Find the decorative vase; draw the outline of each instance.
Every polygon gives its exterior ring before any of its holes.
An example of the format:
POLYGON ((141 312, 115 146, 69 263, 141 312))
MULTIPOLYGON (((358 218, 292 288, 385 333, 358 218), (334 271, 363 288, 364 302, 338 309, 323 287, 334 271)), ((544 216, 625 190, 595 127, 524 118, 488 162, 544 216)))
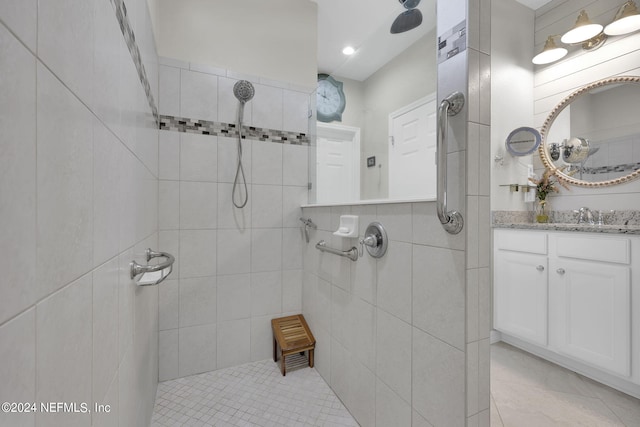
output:
POLYGON ((546 200, 539 200, 538 204, 536 206, 535 216, 537 224, 538 223, 548 223, 549 219, 549 217, 546 204, 547 204, 546 200))

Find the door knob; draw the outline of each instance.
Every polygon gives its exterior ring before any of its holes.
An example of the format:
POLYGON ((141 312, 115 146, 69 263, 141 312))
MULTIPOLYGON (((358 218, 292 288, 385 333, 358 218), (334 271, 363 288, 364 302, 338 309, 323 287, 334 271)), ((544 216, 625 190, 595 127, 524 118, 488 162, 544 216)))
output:
POLYGON ((565 274, 565 270, 563 268, 559 268, 555 271, 557 271, 557 273, 561 275, 565 274))
POLYGON ((539 264, 536 268, 537 270, 541 272, 544 271, 544 266, 540 265, 539 264))

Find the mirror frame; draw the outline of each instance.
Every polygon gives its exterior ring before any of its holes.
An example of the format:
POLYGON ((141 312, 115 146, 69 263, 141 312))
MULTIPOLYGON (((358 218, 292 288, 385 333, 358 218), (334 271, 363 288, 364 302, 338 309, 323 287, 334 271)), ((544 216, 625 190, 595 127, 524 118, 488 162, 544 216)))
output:
POLYGON ((580 88, 561 101, 551 112, 546 119, 541 131, 542 139, 542 143, 538 149, 543 165, 565 183, 583 187, 594 188, 610 186, 628 182, 640 177, 640 169, 622 177, 614 179, 596 182, 589 182, 577 179, 562 172, 553 162, 548 152, 546 139, 550 129, 555 119, 564 109, 568 105, 577 97, 593 89, 610 84, 627 83, 633 83, 640 84, 640 76, 621 76, 598 80, 580 88))
POLYGON ((513 156, 519 157, 529 155, 536 151, 540 147, 542 139, 540 132, 533 128, 529 127, 520 127, 513 130, 508 136, 505 141, 505 147, 507 151, 513 156), (535 142, 534 147, 525 151, 518 151, 513 148, 513 137, 522 132, 527 132, 533 135, 535 142))

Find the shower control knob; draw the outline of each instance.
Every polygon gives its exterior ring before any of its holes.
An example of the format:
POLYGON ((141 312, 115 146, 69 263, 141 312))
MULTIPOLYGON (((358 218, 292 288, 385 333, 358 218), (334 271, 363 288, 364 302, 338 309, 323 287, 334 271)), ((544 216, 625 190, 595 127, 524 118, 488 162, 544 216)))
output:
POLYGON ((561 275, 565 274, 565 270, 562 268, 558 268, 556 271, 557 273, 561 275))
POLYGON ((536 268, 537 270, 541 272, 544 271, 545 268, 543 267, 545 266, 539 265, 536 268))

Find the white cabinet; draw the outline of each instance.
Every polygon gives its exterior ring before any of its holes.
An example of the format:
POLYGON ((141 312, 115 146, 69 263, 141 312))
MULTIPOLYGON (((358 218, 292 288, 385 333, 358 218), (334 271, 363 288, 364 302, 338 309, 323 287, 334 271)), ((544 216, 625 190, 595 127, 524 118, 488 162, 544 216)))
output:
POLYGON ((493 286, 494 296, 494 328, 513 342, 541 356, 636 395, 640 392, 640 322, 640 237, 612 234, 496 229, 494 233, 494 252, 493 286))
POLYGON ((601 368, 623 376, 630 376, 631 337, 631 298, 630 267, 604 263, 582 261, 558 258, 550 260, 549 289, 550 347, 564 354, 601 368))
POLYGON ((496 299, 495 322, 496 329, 541 345, 547 345, 547 255, 532 254, 501 250, 498 255, 500 262, 500 268, 495 270, 494 277, 494 290, 496 299))
POLYGON ((627 378, 631 374, 631 258, 631 240, 625 236, 597 236, 589 234, 575 234, 549 233, 549 317, 550 349, 627 378))

